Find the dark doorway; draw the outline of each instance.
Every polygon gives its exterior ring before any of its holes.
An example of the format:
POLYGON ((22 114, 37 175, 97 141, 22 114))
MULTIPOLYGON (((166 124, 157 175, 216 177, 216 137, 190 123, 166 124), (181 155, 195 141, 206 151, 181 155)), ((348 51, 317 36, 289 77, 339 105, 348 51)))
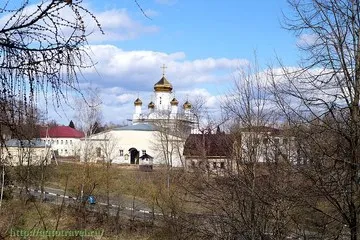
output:
POLYGON ((130 164, 139 164, 139 151, 135 148, 131 148, 129 149, 130 155, 130 164))

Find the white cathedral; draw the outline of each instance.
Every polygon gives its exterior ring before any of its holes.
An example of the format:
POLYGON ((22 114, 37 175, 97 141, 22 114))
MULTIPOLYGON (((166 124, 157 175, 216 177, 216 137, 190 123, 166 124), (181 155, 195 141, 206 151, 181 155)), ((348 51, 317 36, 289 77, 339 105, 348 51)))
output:
POLYGON ((139 97, 134 101, 135 111, 132 118, 132 124, 128 126, 113 129, 93 135, 88 138, 82 139, 80 161, 106 161, 119 164, 169 165, 175 167, 185 167, 185 161, 183 155, 183 148, 186 138, 191 132, 195 125, 195 119, 194 115, 191 111, 191 104, 187 101, 183 102, 182 109, 179 109, 179 101, 174 97, 172 84, 166 78, 163 71, 163 76, 154 86, 154 99, 147 105, 148 111, 142 110, 143 104, 139 97))

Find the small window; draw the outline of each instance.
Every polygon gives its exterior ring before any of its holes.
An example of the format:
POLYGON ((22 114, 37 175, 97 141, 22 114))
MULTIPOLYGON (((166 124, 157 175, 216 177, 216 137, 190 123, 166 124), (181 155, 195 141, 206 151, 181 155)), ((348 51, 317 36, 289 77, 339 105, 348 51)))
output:
POLYGON ((61 140, 61 144, 63 144, 63 140, 61 140))
POLYGON ((288 144, 288 139, 286 138, 283 139, 283 144, 288 144))
POLYGON ((146 154, 146 150, 142 150, 142 155, 145 155, 146 154))
POLYGON ((65 140, 65 144, 68 144, 68 140, 65 140))
MULTIPOLYGON (((206 169, 209 170, 210 168, 210 167, 209 163, 206 163, 206 169)), ((201 165, 201 168, 203 164, 201 163, 202 164, 198 163, 201 165)))
POLYGON ((217 162, 213 162, 213 168, 216 169, 217 169, 217 162))
POLYGON ((59 144, 59 140, 56 140, 56 144, 59 144))
POLYGON ((221 169, 225 169, 225 162, 220 162, 220 167, 221 169))
POLYGON ((160 97, 160 101, 159 103, 161 106, 162 101, 162 97, 160 97))
POLYGON ((274 141, 275 144, 279 144, 279 138, 275 138, 274 141))
POLYGON ((119 150, 119 155, 121 156, 125 155, 124 154, 123 150, 119 150))
POLYGON ((65 151, 66 154, 68 152, 66 148, 65 151))

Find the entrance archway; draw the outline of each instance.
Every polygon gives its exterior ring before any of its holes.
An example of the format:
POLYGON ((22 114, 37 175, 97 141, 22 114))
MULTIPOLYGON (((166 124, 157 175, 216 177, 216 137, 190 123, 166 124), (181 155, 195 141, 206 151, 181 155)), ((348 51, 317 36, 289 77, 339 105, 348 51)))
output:
POLYGON ((129 149, 130 155, 130 164, 139 164, 139 151, 135 148, 131 148, 129 149))

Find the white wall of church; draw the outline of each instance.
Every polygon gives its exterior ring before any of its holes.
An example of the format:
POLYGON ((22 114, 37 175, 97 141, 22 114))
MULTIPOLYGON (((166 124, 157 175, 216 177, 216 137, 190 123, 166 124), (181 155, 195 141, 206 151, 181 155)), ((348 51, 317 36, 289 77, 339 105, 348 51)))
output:
MULTIPOLYGON (((84 161, 85 153, 90 160, 91 161, 110 161, 116 164, 131 164, 131 154, 130 149, 135 148, 139 153, 139 157, 146 153, 154 158, 152 163, 156 165, 166 164, 166 159, 164 159, 164 153, 161 148, 160 139, 156 131, 123 130, 112 130, 107 132, 97 134, 91 137, 87 140, 82 140, 81 160, 84 161)), ((172 167, 182 167, 182 147, 179 151, 172 151, 172 155, 168 158, 172 158, 172 167)))

